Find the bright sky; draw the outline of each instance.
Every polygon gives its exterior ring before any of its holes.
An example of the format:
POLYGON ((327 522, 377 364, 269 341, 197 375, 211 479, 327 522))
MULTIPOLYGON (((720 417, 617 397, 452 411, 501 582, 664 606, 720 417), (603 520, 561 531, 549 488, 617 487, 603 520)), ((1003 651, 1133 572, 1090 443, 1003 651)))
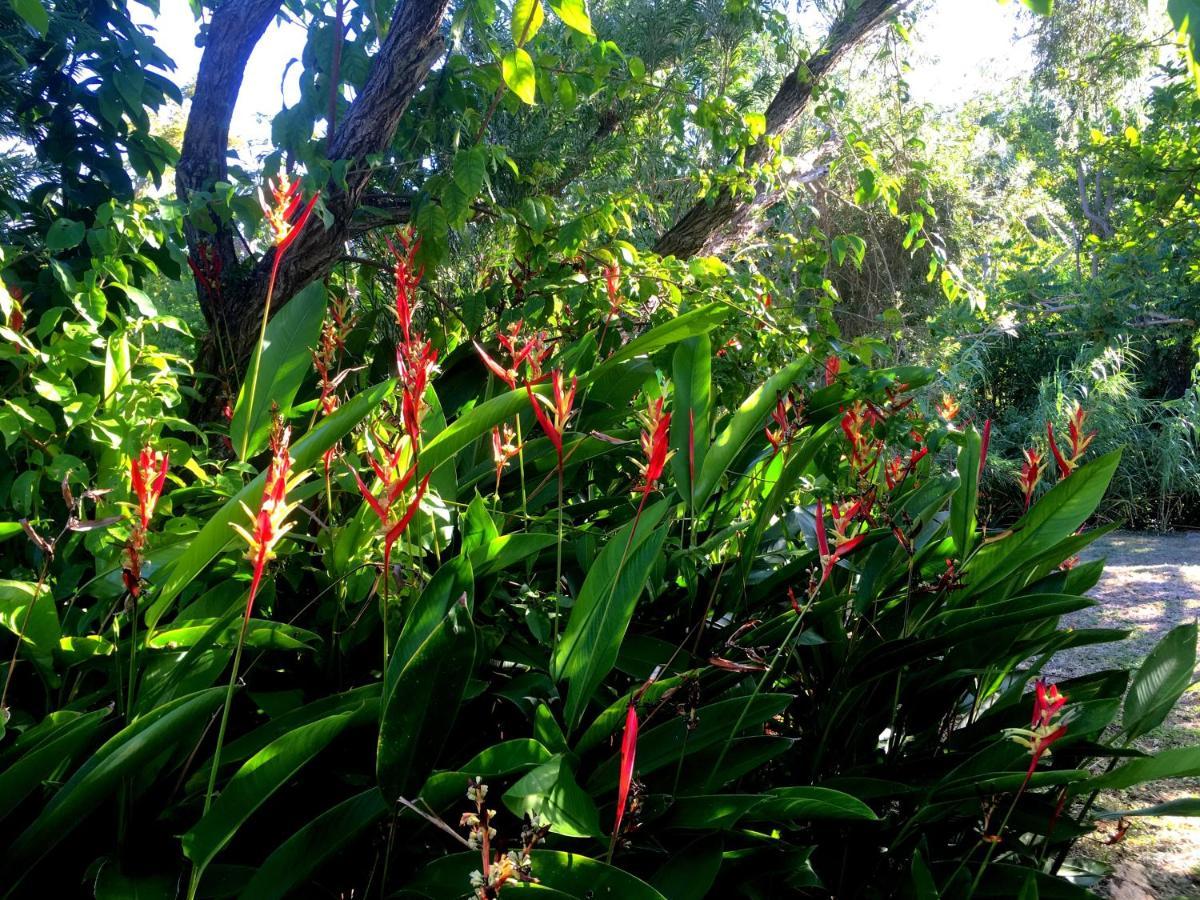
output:
MULTIPOLYGON (((1017 39, 1021 3, 996 0, 932 0, 931 8, 921 15, 913 37, 920 52, 909 78, 914 98, 941 106, 955 106, 981 92, 995 90, 1016 79, 1026 77, 1032 65, 1028 39, 1017 39)), ((271 117, 280 109, 282 101, 295 102, 299 67, 294 65, 283 82, 288 61, 301 55, 305 32, 297 24, 275 24, 255 49, 248 66, 232 125, 233 136, 253 145, 261 145, 269 139, 271 117)), ((156 26, 158 43, 178 65, 174 77, 181 86, 194 81, 202 51, 194 45, 196 26, 187 0, 161 0, 161 14, 157 19, 140 5, 133 6, 135 20, 156 26)))

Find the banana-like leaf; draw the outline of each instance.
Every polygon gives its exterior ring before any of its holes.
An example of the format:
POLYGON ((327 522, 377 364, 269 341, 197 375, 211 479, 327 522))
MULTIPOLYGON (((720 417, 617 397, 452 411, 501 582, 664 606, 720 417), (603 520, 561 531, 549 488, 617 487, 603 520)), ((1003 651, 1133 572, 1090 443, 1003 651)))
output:
POLYGON ((248 372, 239 392, 230 424, 230 439, 241 460, 246 461, 266 447, 271 427, 271 408, 275 404, 285 416, 290 410, 297 393, 312 364, 311 352, 318 341, 325 313, 326 299, 323 283, 315 282, 302 290, 279 310, 268 322, 263 345, 255 349, 248 372), (252 383, 254 396, 253 409, 249 403, 252 383))
POLYGON ((1162 751, 1151 757, 1135 759, 1106 774, 1094 777, 1078 788, 1077 792, 1097 790, 1120 790, 1140 784, 1153 781, 1178 778, 1189 778, 1200 776, 1200 747, 1181 747, 1162 751))
POLYGON ((553 660, 554 678, 568 681, 568 692, 563 717, 567 732, 574 730, 595 689, 611 669, 640 595, 665 539, 666 529, 654 530, 667 511, 667 501, 662 501, 643 511, 640 522, 632 521, 615 532, 590 568, 579 593, 553 660))
POLYGON ((693 491, 694 508, 698 510, 703 508, 739 452, 755 434, 759 434, 770 411, 793 384, 798 376, 809 364, 806 358, 786 366, 749 395, 708 449, 702 468, 698 471, 693 491))
POLYGON ((670 440, 674 455, 671 462, 675 484, 682 497, 692 506, 692 473, 701 471, 709 442, 711 402, 711 340, 707 333, 683 340, 676 349, 673 359, 674 394, 670 440))
POLYGON ((965 559, 970 550, 976 529, 976 510, 978 497, 981 436, 972 426, 963 432, 963 443, 958 456, 958 484, 951 501, 951 531, 960 559, 965 559))
POLYGON ((477 639, 471 616, 471 591, 473 580, 469 562, 460 556, 443 566, 419 598, 397 642, 386 675, 377 753, 377 777, 388 803, 415 792, 433 766, 460 707, 474 666, 477 639))
POLYGON ((729 315, 730 308, 722 304, 713 303, 692 310, 675 317, 655 327, 624 345, 603 363, 580 376, 580 385, 598 383, 611 376, 614 370, 623 363, 640 356, 646 356, 679 342, 711 331, 729 315))
POLYGON ((19 581, 0 580, 0 624, 15 636, 20 636, 22 649, 42 675, 53 686, 57 686, 58 680, 54 668, 54 649, 60 644, 61 628, 53 595, 48 585, 43 584, 40 589, 36 583, 19 581))
POLYGON ((373 787, 332 807, 297 830, 265 860, 240 895, 248 900, 280 900, 305 883, 322 863, 359 835, 363 830, 387 815, 388 806, 380 792, 373 787))
POLYGON ((270 744, 246 762, 223 789, 209 810, 192 829, 182 836, 184 855, 193 862, 196 872, 200 874, 237 833, 253 812, 341 733, 349 722, 349 714, 322 719, 290 731, 270 744))
POLYGON ((96 736, 104 718, 111 712, 107 707, 74 718, 62 724, 13 763, 0 771, 0 822, 42 783, 69 765, 96 736))
POLYGON ((124 780, 140 773, 145 765, 194 733, 191 727, 201 721, 220 706, 225 692, 223 688, 211 688, 167 703, 131 723, 101 746, 84 765, 79 768, 58 791, 34 821, 10 846, 4 857, 3 870, 14 877, 8 888, 13 889, 31 864, 46 854, 101 804, 110 801, 124 780))
POLYGON ((503 796, 503 802, 513 814, 522 818, 528 814, 534 821, 549 821, 551 832, 571 837, 600 837, 602 833, 597 809, 592 799, 579 785, 563 754, 558 754, 517 781, 503 796))
POLYGON ((1139 667, 1125 700, 1121 724, 1129 740, 1133 740, 1157 728, 1165 719, 1183 693, 1192 684, 1196 662, 1197 624, 1193 622, 1177 626, 1164 636, 1139 667))
MULTIPOLYGON (((263 471, 209 518, 200 532, 191 539, 187 549, 171 566, 157 598, 146 611, 145 620, 151 631, 175 599, 232 541, 239 540, 230 526, 230 522, 239 521, 246 515, 240 506, 243 501, 253 509, 261 498, 266 475, 263 471)), ((308 470, 318 463, 324 451, 330 448, 373 411, 392 389, 393 381, 386 381, 359 393, 332 414, 321 421, 292 446, 293 470, 297 472, 308 470)))

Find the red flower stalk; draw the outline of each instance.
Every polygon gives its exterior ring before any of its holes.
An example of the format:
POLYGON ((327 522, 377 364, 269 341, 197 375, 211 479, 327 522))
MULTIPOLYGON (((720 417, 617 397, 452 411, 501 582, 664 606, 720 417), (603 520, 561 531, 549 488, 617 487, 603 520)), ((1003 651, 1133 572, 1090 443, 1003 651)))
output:
POLYGON ((614 842, 620 831, 621 825, 627 806, 634 768, 639 725, 635 702, 631 702, 628 706, 621 746, 617 802, 613 832, 614 842))
POLYGON ((250 531, 235 522, 232 526, 248 545, 247 559, 253 564, 253 575, 244 616, 244 622, 249 620, 258 589, 266 566, 276 556, 275 551, 279 541, 293 526, 286 518, 297 505, 287 503, 286 497, 288 490, 296 485, 306 473, 296 476, 291 475, 292 460, 289 454, 290 428, 277 425, 271 437, 271 460, 267 471, 262 498, 257 513, 242 503, 243 508, 251 521, 250 531))
POLYGON ((296 238, 306 223, 319 196, 319 192, 315 193, 301 210, 303 201, 299 181, 292 182, 287 173, 282 171, 273 185, 268 182, 272 200, 268 201, 260 187, 259 192, 260 204, 267 222, 276 250, 276 265, 288 247, 296 238))
POLYGON ((620 267, 615 263, 605 267, 603 271, 609 308, 605 325, 619 313, 621 300, 619 288, 620 282, 620 267))
POLYGON ((401 419, 415 452, 419 450, 422 420, 428 409, 425 397, 430 375, 436 364, 437 352, 430 342, 424 341, 422 335, 418 334, 397 346, 397 366, 401 389, 401 419))
POLYGON ((839 510, 836 504, 832 504, 836 543, 831 553, 826 527, 823 502, 818 499, 815 513, 816 533, 822 574, 818 586, 818 590, 829 579, 838 561, 850 553, 866 538, 862 534, 849 538, 844 532, 855 518, 862 513, 862 500, 857 501, 845 510, 839 510))
POLYGON ((523 323, 519 320, 510 325, 506 330, 497 332, 497 341, 508 356, 509 363, 507 367, 501 365, 487 353, 478 342, 474 344, 476 351, 487 368, 512 390, 516 389, 522 365, 526 366, 528 370, 527 382, 536 384, 543 379, 542 365, 552 350, 547 344, 543 333, 537 333, 522 343, 520 333, 523 323))
POLYGON ((671 414, 663 411, 664 398, 660 397, 651 403, 642 418, 644 428, 641 433, 641 446, 646 462, 638 464, 643 477, 642 484, 639 489, 643 496, 643 503, 646 496, 655 489, 658 481, 662 476, 667 462, 670 458, 669 445, 669 433, 671 414))
POLYGON ((397 229, 397 239, 403 249, 399 251, 390 239, 385 239, 395 259, 393 270, 395 285, 395 302, 397 321, 402 330, 403 338, 406 343, 412 341, 411 326, 412 312, 415 305, 415 292, 424 275, 424 269, 416 264, 416 257, 421 244, 420 238, 415 238, 414 230, 410 227, 397 229))
POLYGON ((1052 423, 1047 420, 1047 433, 1049 444, 1059 471, 1060 478, 1066 478, 1077 468, 1082 457, 1096 436, 1096 431, 1084 434, 1087 413, 1077 400, 1069 413, 1068 436, 1070 443, 1070 455, 1065 455, 1060 449, 1055 439, 1052 423))
POLYGON ((773 431, 770 425, 764 428, 765 435, 775 454, 789 444, 802 424, 802 417, 803 405, 789 390, 788 396, 779 398, 775 408, 770 415, 776 427, 773 431))
POLYGON ((1045 465, 1042 454, 1035 448, 1023 449, 1024 461, 1017 479, 1025 500, 1025 510, 1029 509, 1033 495, 1045 469, 1045 465))
POLYGON ((533 392, 529 381, 525 386, 535 416, 554 447, 557 457, 559 471, 563 466, 563 438, 568 421, 571 415, 577 387, 577 378, 573 376, 569 390, 563 391, 563 379, 561 370, 554 370, 551 375, 553 400, 549 400, 533 392), (549 417, 542 407, 543 403, 549 406, 554 418, 549 417))
POLYGON ((137 457, 131 460, 130 471, 131 487, 137 501, 141 529, 147 528, 163 489, 168 468, 168 454, 153 450, 147 445, 142 449, 137 457))
POLYGON ((1038 679, 1035 686, 1035 700, 1030 729, 1007 729, 1007 736, 1028 749, 1031 754, 1031 762, 1022 785, 1027 784, 1042 757, 1050 754, 1052 745, 1067 733, 1071 713, 1060 716, 1068 698, 1059 693, 1057 686, 1047 685, 1044 679, 1038 679))
POLYGON ((835 355, 831 355, 825 360, 824 367, 824 383, 827 387, 833 384, 840 372, 841 366, 841 361, 839 357, 835 355))
POLYGON ((943 393, 941 401, 936 405, 936 410, 939 416, 949 425, 957 416, 960 410, 960 404, 950 393, 943 393))
POLYGON ((509 461, 520 452, 520 448, 515 442, 515 431, 508 423, 504 423, 502 434, 500 427, 492 427, 492 441, 493 459, 496 469, 496 492, 498 493, 503 470, 509 461))
POLYGON ((126 561, 122 571, 122 579, 129 594, 135 600, 140 596, 142 579, 141 568, 144 561, 143 552, 148 527, 163 489, 168 468, 168 454, 152 450, 147 444, 130 463, 130 475, 131 489, 137 502, 138 512, 125 548, 126 561))
POLYGON ((406 454, 405 446, 399 444, 389 450, 376 436, 376 447, 379 460, 373 454, 367 458, 383 488, 382 496, 376 497, 356 471, 352 470, 359 489, 364 499, 380 521, 380 526, 384 536, 384 562, 385 576, 390 567, 391 552, 395 543, 403 534, 412 520, 427 489, 431 473, 427 474, 417 487, 410 503, 396 519, 397 502, 417 473, 416 458, 406 470, 402 462, 406 454))
POLYGON ((850 445, 850 452, 848 458, 851 468, 861 475, 865 475, 875 464, 882 449, 882 441, 875 439, 871 431, 881 419, 879 413, 863 401, 859 400, 846 410, 841 421, 841 427, 850 445))

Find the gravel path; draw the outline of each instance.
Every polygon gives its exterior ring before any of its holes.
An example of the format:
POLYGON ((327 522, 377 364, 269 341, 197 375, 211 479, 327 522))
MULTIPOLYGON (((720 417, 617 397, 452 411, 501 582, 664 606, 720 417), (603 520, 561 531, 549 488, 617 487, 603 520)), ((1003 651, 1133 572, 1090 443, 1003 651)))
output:
MULTIPOLYGON (((1104 556, 1108 562, 1102 579, 1091 593, 1100 605, 1065 618, 1064 625, 1075 627, 1111 627, 1132 629, 1131 638, 1120 643, 1079 648, 1059 655, 1046 673, 1052 678, 1063 678, 1108 668, 1136 666, 1170 628, 1200 617, 1200 534, 1165 535, 1117 532, 1102 538, 1083 555, 1086 560, 1104 556)), ((1108 863, 1115 871, 1101 886, 1100 892, 1117 900, 1142 900, 1146 898, 1200 898, 1200 817, 1136 818, 1121 842, 1109 846, 1114 827, 1080 844, 1083 855, 1108 863)), ((1137 744, 1144 750, 1155 750, 1200 744, 1200 687, 1187 692, 1164 725, 1137 744)), ((1097 805, 1111 809, 1128 809, 1200 794, 1200 779, 1188 779, 1149 785, 1122 792, 1101 795, 1097 805)))

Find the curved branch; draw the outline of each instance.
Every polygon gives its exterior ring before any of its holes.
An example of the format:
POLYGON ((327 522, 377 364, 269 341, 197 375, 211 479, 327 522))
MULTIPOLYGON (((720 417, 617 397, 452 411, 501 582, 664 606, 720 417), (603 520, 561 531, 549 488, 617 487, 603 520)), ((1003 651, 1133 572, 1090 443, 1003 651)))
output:
MULTIPOLYGON (((772 139, 790 130, 809 106, 815 87, 832 71, 843 56, 866 37, 883 20, 906 4, 907 0, 861 0, 855 8, 846 10, 834 24, 818 52, 786 76, 767 109, 765 135, 746 153, 745 164, 748 168, 770 160, 772 139)), ((744 223, 761 212, 772 193, 760 184, 752 199, 733 195, 726 187, 696 203, 656 243, 653 251, 664 256, 672 255, 684 259, 705 251, 710 252, 718 245, 718 235, 730 222, 744 223)))

